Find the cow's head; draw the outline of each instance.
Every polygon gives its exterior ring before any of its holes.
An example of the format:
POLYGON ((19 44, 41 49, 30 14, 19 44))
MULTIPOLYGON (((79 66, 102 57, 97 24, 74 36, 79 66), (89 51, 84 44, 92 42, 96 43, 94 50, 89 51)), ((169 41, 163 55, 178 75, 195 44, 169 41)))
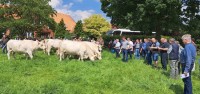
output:
POLYGON ((98 51, 101 52, 102 52, 102 46, 98 44, 98 51))
POLYGON ((45 50, 46 48, 45 41, 43 40, 39 42, 38 40, 38 45, 40 49, 45 50))
POLYGON ((96 54, 97 57, 100 61, 102 59, 101 52, 100 52, 96 54))

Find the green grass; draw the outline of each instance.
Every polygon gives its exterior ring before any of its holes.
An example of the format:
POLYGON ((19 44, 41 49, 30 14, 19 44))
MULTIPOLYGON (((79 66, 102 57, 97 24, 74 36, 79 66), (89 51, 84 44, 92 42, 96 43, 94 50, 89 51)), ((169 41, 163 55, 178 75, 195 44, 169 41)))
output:
MULTIPOLYGON (((89 61, 82 62, 75 59, 66 59, 61 62, 59 61, 57 56, 55 55, 48 56, 40 51, 36 53, 36 54, 33 60, 28 60, 22 55, 17 54, 16 59, 12 57, 10 62, 5 54, 0 53, 0 93, 3 94, 56 94, 183 94, 183 83, 181 79, 175 80, 169 78, 169 70, 166 74, 161 70, 157 70, 145 64, 144 64, 142 60, 131 60, 130 59, 128 63, 124 63, 119 59, 112 58, 116 55, 106 51, 103 52, 103 60, 93 62, 89 61)), ((197 64, 196 70, 193 74, 193 90, 194 94, 199 94, 200 88, 198 64, 197 64)))

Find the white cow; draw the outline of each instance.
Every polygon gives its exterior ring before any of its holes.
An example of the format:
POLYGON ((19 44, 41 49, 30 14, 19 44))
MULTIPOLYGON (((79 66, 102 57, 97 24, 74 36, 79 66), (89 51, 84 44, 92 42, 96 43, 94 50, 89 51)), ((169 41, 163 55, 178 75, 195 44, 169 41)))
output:
POLYGON ((85 42, 82 43, 84 43, 92 50, 95 55, 95 58, 98 58, 99 60, 103 59, 101 57, 101 49, 102 51, 101 45, 96 44, 92 42, 83 41, 85 42))
POLYGON ((60 57, 60 61, 63 59, 64 55, 64 54, 71 55, 78 55, 80 60, 83 61, 83 59, 88 58, 93 61, 94 59, 94 55, 95 57, 94 53, 90 47, 89 48, 87 44, 86 46, 86 43, 75 41, 67 40, 63 40, 60 44, 59 51, 60 57))
POLYGON ((7 52, 8 59, 10 59, 10 55, 13 51, 13 56, 15 52, 18 52, 28 54, 31 59, 33 58, 33 55, 32 55, 35 50, 39 48, 44 49, 45 47, 44 43, 42 42, 30 40, 9 40, 7 43, 7 48, 8 54, 7 52))
MULTIPOLYGON (((49 56, 50 54, 50 52, 52 48, 58 49, 60 47, 60 43, 63 41, 59 39, 46 39, 45 42, 46 48, 45 52, 46 51, 49 56)), ((56 52, 57 52, 57 51, 56 50, 56 52)))

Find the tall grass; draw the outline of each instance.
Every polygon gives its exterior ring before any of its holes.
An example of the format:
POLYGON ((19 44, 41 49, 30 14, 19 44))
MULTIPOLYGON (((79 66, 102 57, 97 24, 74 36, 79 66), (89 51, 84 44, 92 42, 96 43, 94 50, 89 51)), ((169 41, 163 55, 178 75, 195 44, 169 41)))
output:
MULTIPOLYGON (((28 60, 22 55, 18 54, 14 60, 13 56, 9 62, 5 54, 0 53, 0 93, 5 94, 67 94, 183 94, 183 83, 181 79, 176 80, 169 78, 169 72, 163 72, 162 70, 158 70, 154 69, 150 66, 144 64, 142 60, 131 60, 127 63, 123 63, 120 59, 114 59, 115 55, 107 51, 103 51, 103 59, 101 60, 92 62, 87 60, 83 62, 79 61, 75 59, 66 59, 61 62, 59 61, 57 56, 55 55, 48 56, 39 50, 35 55, 34 60, 28 60)), ((193 88, 194 94, 199 94, 200 91, 199 70, 196 70, 193 74, 193 88)))

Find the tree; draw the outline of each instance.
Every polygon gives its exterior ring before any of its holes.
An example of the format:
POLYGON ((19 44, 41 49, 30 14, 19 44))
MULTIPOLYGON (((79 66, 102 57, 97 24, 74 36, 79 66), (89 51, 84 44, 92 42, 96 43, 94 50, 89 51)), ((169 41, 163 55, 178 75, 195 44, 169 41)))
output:
POLYGON ((56 28, 55 36, 58 38, 58 37, 61 38, 69 38, 70 36, 69 32, 70 31, 66 30, 66 26, 63 19, 61 19, 60 24, 59 22, 56 28))
POLYGON ((0 29, 3 28, 11 28, 15 30, 13 31, 20 33, 18 34, 22 34, 26 32, 27 31, 39 31, 44 25, 51 26, 50 29, 56 30, 55 29, 55 22, 50 16, 54 15, 56 11, 48 4, 50 0, 1 0, 0 3, 0 18, 1 16, 0 23, 0 29))
POLYGON ((95 37, 99 37, 100 36, 104 33, 111 29, 111 24, 110 26, 109 22, 107 22, 105 18, 104 18, 100 15, 91 15, 93 16, 88 17, 90 18, 84 19, 83 27, 84 31, 90 33, 91 35, 91 36, 95 37))
POLYGON ((80 19, 76 24, 76 25, 74 29, 74 35, 75 33, 77 37, 83 37, 84 36, 83 25, 82 21, 80 19))
POLYGON ((158 38, 163 34, 166 32, 170 33, 176 31, 180 31, 180 30, 182 27, 182 22, 181 17, 180 17, 182 13, 181 9, 182 4, 181 0, 101 0, 102 5, 102 9, 107 15, 108 16, 112 18, 111 22, 113 25, 117 25, 120 27, 125 28, 129 28, 133 30, 139 30, 146 34, 151 34, 151 32, 155 31, 158 38))
POLYGON ((199 37, 200 31, 199 33, 200 27, 200 1, 198 0, 183 0, 182 2, 184 7, 183 10, 183 18, 182 18, 184 23, 185 29, 185 31, 188 31, 186 32, 196 36, 197 37, 199 37))

